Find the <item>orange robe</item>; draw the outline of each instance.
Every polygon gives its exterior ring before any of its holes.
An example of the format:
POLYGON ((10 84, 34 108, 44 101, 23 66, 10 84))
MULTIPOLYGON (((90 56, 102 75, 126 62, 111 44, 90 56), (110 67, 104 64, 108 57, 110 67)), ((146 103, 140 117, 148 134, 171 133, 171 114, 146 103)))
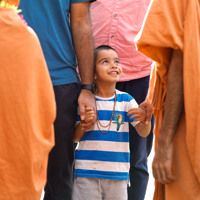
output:
MULTIPOLYGON (((39 200, 41 195, 42 190, 46 182, 46 175, 48 154, 54 144, 53 124, 56 112, 53 89, 43 54, 38 40, 34 32, 26 27, 22 22, 20 18, 13 9, 4 8, 0 8, 0 200, 39 200)), ((8 2, 15 2, 17 1, 11 0, 8 2)))
POLYGON ((152 76, 150 84, 149 96, 148 97, 154 108, 154 112, 156 120, 155 133, 155 142, 157 147, 158 137, 162 121, 162 117, 164 108, 167 85, 167 75, 170 59, 171 49, 178 49, 182 50, 184 59, 183 69, 184 99, 184 104, 185 112, 182 116, 176 133, 174 137, 174 143, 173 168, 174 174, 177 178, 175 182, 166 186, 156 183, 154 198, 154 200, 200 200, 200 0, 153 0, 148 11, 143 27, 136 40, 138 50, 152 59, 156 62, 152 72, 152 76))

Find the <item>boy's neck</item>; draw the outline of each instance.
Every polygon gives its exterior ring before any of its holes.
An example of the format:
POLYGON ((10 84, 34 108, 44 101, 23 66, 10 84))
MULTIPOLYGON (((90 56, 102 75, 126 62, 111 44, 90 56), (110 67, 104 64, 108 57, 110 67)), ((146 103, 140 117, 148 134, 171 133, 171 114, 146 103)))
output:
POLYGON ((116 84, 112 84, 114 85, 100 85, 102 86, 97 85, 97 90, 96 95, 100 97, 107 98, 111 97, 113 96, 115 92, 115 88, 116 84))

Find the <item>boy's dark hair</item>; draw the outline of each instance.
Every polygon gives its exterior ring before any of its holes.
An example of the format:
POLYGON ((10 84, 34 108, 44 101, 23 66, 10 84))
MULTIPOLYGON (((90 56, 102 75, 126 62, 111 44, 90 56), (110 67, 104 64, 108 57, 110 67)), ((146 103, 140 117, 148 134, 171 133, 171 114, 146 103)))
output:
POLYGON ((94 65, 96 66, 95 62, 96 63, 97 56, 99 51, 104 50, 112 50, 116 52, 117 53, 115 49, 108 45, 102 45, 100 46, 99 46, 95 49, 94 54, 94 65))

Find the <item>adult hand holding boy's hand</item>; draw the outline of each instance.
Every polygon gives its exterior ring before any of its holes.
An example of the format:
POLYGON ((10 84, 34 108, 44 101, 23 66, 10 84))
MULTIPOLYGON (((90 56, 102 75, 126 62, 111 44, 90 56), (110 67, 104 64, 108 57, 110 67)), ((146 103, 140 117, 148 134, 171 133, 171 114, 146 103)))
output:
POLYGON ((80 112, 80 120, 82 121, 82 125, 81 125, 83 130, 87 130, 93 126, 96 121, 97 117, 96 114, 96 110, 95 99, 94 95, 91 91, 84 89, 82 89, 80 94, 79 97, 78 101, 80 112), (89 120, 86 124, 84 120, 85 120, 86 116, 86 110, 88 107, 93 109, 95 114, 93 118, 94 119, 90 121, 89 120))
POLYGON ((145 102, 143 102, 139 105, 139 109, 140 108, 146 111, 146 117, 144 121, 141 121, 146 124, 152 123, 151 122, 151 120, 153 112, 153 108, 150 103, 143 101, 145 102))
POLYGON ((91 128, 94 124, 95 123, 94 120, 96 116, 96 111, 91 107, 86 107, 85 110, 86 114, 85 112, 85 120, 81 121, 81 125, 83 131, 84 129, 85 131, 91 128))

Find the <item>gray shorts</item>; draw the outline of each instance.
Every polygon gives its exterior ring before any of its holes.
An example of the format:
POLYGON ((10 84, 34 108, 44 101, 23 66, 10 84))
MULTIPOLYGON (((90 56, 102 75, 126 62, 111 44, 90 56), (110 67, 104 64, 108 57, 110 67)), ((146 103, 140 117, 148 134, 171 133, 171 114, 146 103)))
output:
POLYGON ((73 200, 127 200, 127 181, 125 180, 110 180, 106 179, 90 178, 80 177, 76 177, 74 180, 73 200))

